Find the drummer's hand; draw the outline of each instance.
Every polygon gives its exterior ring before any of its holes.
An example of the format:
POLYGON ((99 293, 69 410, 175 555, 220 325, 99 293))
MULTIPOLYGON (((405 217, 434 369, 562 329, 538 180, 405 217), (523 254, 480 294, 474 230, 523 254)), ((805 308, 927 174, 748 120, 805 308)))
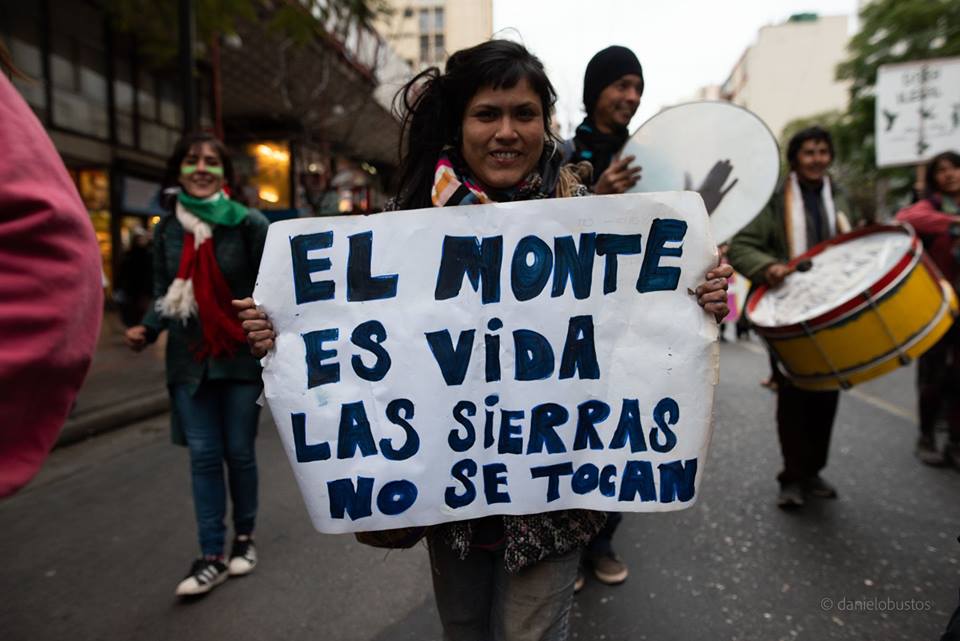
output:
POLYGON ((238 316, 240 320, 253 356, 261 359, 269 350, 273 349, 276 335, 266 314, 257 308, 253 299, 249 297, 239 300, 233 300, 232 304, 238 311, 238 316))
POLYGON ((718 323, 730 312, 727 303, 728 280, 733 274, 733 269, 728 263, 712 268, 706 275, 706 281, 700 284, 696 290, 698 302, 706 312, 714 314, 718 323))
POLYGON ((764 277, 768 285, 772 288, 779 286, 783 281, 791 272, 791 271, 787 265, 782 263, 774 263, 767 267, 764 273, 764 277))
POLYGON ((601 175, 594 188, 594 194, 620 194, 631 188, 640 180, 642 168, 638 166, 629 166, 635 160, 635 156, 630 155, 614 160, 610 165, 601 175))

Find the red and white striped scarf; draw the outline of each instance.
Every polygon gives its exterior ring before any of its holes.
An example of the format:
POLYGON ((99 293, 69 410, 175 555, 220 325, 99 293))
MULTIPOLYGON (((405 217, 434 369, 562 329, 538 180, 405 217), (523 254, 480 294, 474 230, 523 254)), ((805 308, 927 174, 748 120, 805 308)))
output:
POLYGON ((215 358, 233 355, 239 347, 245 344, 245 334, 231 304, 233 296, 216 260, 211 226, 177 202, 175 215, 184 229, 184 240, 177 274, 164 296, 157 301, 157 310, 165 317, 178 320, 185 324, 192 317, 198 317, 203 336, 202 344, 194 349, 196 359, 201 360, 209 356, 215 358))

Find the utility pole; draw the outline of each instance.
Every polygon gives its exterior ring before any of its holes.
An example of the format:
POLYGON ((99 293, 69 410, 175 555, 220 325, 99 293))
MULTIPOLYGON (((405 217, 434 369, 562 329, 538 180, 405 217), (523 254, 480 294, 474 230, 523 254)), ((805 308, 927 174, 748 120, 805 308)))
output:
POLYGON ((196 128, 197 121, 196 94, 196 84, 194 80, 194 57, 195 25, 194 4, 193 0, 179 0, 179 71, 180 75, 183 118, 183 130, 188 133, 196 128))

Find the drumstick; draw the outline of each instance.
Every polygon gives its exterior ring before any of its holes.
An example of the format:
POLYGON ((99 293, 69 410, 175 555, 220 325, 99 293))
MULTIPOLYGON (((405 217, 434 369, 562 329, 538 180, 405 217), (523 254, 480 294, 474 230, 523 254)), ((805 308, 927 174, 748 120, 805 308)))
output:
POLYGON ((812 268, 813 264, 811 259, 807 258, 800 261, 795 265, 789 268, 787 274, 786 272, 785 277, 795 272, 807 272, 812 268))

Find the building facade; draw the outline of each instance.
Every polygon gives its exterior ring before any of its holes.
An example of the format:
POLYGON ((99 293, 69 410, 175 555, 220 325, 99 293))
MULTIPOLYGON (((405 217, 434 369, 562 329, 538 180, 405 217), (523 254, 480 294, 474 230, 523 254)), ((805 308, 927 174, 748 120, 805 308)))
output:
POLYGON ((847 16, 819 16, 815 14, 799 14, 792 17, 785 23, 761 28, 756 43, 746 49, 722 86, 721 94, 723 98, 749 109, 763 119, 775 136, 780 137, 785 125, 796 119, 831 111, 842 111, 847 108, 849 96, 848 83, 836 80, 836 66, 846 58, 846 46, 849 38, 847 16))
MULTIPOLYGON (((89 212, 101 249, 103 271, 108 290, 112 290, 123 255, 138 231, 148 231, 161 212, 156 198, 166 161, 183 127, 179 81, 176 72, 149 67, 138 53, 134 38, 112 28, 99 4, 82 0, 40 0, 33 2, 0 0, 0 36, 10 51, 14 63, 29 79, 14 79, 14 83, 44 125, 66 165, 89 212)), ((208 74, 202 71, 197 78, 201 126, 212 126, 208 74)))
POLYGON ((435 65, 442 66, 450 53, 484 42, 492 36, 493 22, 492 0, 391 0, 393 15, 380 21, 378 29, 397 53, 416 71, 435 65))
MULTIPOLYGON (((383 202, 385 184, 396 161, 399 124, 376 94, 383 68, 409 77, 409 67, 396 59, 377 32, 354 25, 340 30, 316 22, 316 39, 300 44, 266 27, 268 12, 258 20, 241 22, 234 37, 199 44, 194 76, 198 127, 221 136, 230 149, 238 177, 237 196, 274 219, 303 215, 375 211, 383 202)), ((122 32, 97 0, 0 0, 0 39, 10 51, 14 64, 29 77, 13 81, 49 134, 88 209, 100 245, 107 300, 121 301, 128 254, 164 213, 157 202, 167 160, 184 129, 185 121, 177 67, 148 57, 135 34, 122 32)), ((311 20, 311 3, 290 0, 286 5, 304 13, 304 20, 311 20)), ((177 29, 170 29, 170 40, 176 43, 177 29)))

